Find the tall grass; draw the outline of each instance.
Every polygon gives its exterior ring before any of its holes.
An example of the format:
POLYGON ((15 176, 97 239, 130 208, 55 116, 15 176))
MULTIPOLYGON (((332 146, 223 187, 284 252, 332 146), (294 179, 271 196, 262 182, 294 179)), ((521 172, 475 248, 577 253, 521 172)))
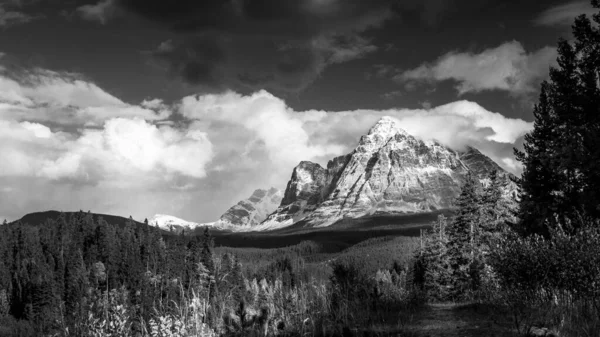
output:
MULTIPOLYGON (((232 291, 218 291, 218 288, 200 284, 186 289, 175 280, 170 280, 172 286, 178 289, 179 294, 159 297, 153 303, 151 312, 143 313, 138 298, 141 292, 123 287, 110 290, 90 290, 80 318, 74 324, 66 325, 65 321, 55 322, 62 328, 46 336, 59 337, 82 336, 99 337, 120 336, 127 337, 153 337, 274 336, 334 336, 375 330, 382 331, 391 327, 398 332, 408 323, 408 319, 420 302, 407 285, 406 274, 392 276, 388 270, 383 270, 374 275, 367 275, 355 266, 345 263, 334 266, 334 276, 329 280, 312 278, 292 286, 285 286, 281 278, 270 280, 244 279, 241 297, 232 291)), ((2 336, 35 336, 34 330, 26 324, 5 320, 0 323, 2 336)), ((162 287, 154 283, 158 292, 166 293, 162 287)), ((155 278, 148 276, 147 282, 151 283, 155 278)))

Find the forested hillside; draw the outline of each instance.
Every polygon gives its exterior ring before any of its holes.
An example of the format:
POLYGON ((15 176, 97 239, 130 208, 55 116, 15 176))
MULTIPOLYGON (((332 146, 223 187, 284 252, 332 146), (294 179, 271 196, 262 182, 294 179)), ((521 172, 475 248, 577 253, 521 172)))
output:
POLYGON ((205 260, 212 259, 209 243, 204 244, 202 236, 187 240, 177 237, 164 239, 158 229, 131 221, 124 224, 113 224, 91 214, 80 212, 60 215, 56 221, 51 220, 36 226, 20 223, 8 224, 0 227, 0 279, 1 313, 8 313, 16 319, 27 320, 37 331, 48 332, 61 328, 71 327, 72 332, 85 317, 92 301, 100 299, 102 291, 133 290, 131 301, 137 305, 140 317, 147 317, 158 298, 168 303, 174 296, 178 296, 178 288, 168 288, 171 283, 160 280, 177 280, 188 287, 197 277, 197 265, 204 255, 205 260), (163 292, 157 293, 158 284, 165 286, 163 292))

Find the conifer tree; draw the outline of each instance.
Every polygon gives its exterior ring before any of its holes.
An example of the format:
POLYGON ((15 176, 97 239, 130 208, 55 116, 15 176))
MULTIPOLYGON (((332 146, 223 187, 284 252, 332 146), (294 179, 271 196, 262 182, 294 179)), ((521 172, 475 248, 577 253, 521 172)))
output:
POLYGON ((212 297, 215 295, 216 286, 215 288, 215 267, 213 259, 213 255, 212 251, 214 244, 212 237, 207 226, 204 231, 203 238, 203 246, 200 260, 202 264, 206 269, 208 273, 209 277, 208 282, 208 286, 209 296, 212 297))
MULTIPOLYGON (((573 27, 574 42, 560 40, 558 46, 558 68, 550 68, 550 80, 542 84, 539 101, 534 110, 535 123, 533 131, 525 137, 524 151, 515 151, 517 158, 524 166, 524 172, 519 182, 521 190, 521 203, 519 213, 521 224, 520 228, 524 234, 542 234, 548 236, 551 228, 559 225, 568 230, 575 230, 580 224, 582 218, 600 219, 600 175, 597 165, 600 159, 600 87, 599 83, 600 53, 600 28, 583 15, 577 18, 573 27)), ((600 14, 593 14, 593 20, 596 24, 600 23, 600 14)), ((599 0, 593 0, 592 4, 597 10, 600 6, 599 0)))
POLYGON ((510 199, 503 196, 503 189, 506 183, 506 177, 497 171, 492 171, 489 176, 489 183, 482 191, 480 216, 479 239, 477 243, 478 249, 484 254, 488 251, 492 239, 496 237, 514 220, 516 201, 510 199))
POLYGON ((233 290, 233 297, 236 302, 240 302, 244 299, 245 287, 244 279, 242 271, 242 267, 241 263, 234 258, 232 262, 233 262, 231 282, 234 287, 233 290))
POLYGON ((151 237, 150 233, 151 229, 147 217, 144 221, 144 227, 142 231, 142 239, 140 240, 142 244, 140 252, 141 256, 141 263, 144 269, 144 270, 148 270, 148 267, 150 259, 151 241, 151 237))
POLYGON ((82 299, 87 286, 87 273, 83 261, 82 252, 75 246, 71 248, 69 252, 65 270, 65 307, 68 315, 73 319, 77 319, 79 316, 81 308, 82 299))
POLYGON ((186 277, 183 281, 187 284, 193 284, 198 282, 199 275, 198 272, 198 263, 201 263, 201 253, 202 245, 200 236, 193 236, 188 243, 187 248, 188 254, 187 252, 186 273, 186 277))
POLYGON ((204 265, 209 271, 209 272, 214 273, 214 268, 215 268, 214 264, 212 251, 214 244, 213 239, 207 226, 204 230, 203 239, 203 246, 201 254, 201 261, 204 265))
POLYGON ((451 274, 450 263, 447 252, 448 237, 446 233, 447 223, 447 219, 441 214, 426 239, 425 248, 423 252, 423 258, 425 266, 424 287, 429 297, 433 297, 439 300, 445 300, 449 297, 448 289, 451 284, 451 274))
POLYGON ((470 265, 473 260, 475 235, 478 229, 480 212, 478 187, 479 183, 473 174, 469 173, 463 186, 461 193, 456 201, 457 211, 453 221, 447 228, 448 241, 447 248, 448 260, 450 265, 452 277, 451 292, 452 297, 457 298, 463 295, 468 288, 471 282, 470 277, 470 265))

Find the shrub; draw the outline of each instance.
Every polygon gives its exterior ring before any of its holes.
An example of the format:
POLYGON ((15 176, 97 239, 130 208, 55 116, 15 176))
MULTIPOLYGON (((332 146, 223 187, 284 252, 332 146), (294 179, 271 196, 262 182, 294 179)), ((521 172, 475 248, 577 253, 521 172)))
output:
POLYGON ((517 329, 526 330, 531 326, 550 326, 570 336, 583 336, 600 335, 600 225, 594 222, 588 222, 581 225, 573 234, 568 234, 559 227, 553 230, 548 239, 538 236, 524 238, 510 232, 496 243, 491 255, 490 262, 498 282, 494 287, 502 289, 497 299, 504 305, 510 308, 517 329))

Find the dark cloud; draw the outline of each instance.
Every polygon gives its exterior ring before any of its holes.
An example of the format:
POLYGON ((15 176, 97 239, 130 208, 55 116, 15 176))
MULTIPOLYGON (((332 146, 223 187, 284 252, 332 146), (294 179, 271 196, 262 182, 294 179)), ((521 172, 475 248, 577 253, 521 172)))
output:
POLYGON ((154 21, 164 24, 174 29, 184 31, 213 28, 223 28, 228 26, 232 17, 235 17, 234 5, 234 1, 212 0, 179 0, 175 1, 157 0, 120 0, 115 3, 124 9, 148 19, 154 21))
POLYGON ((41 17, 38 15, 32 15, 23 11, 23 7, 29 4, 32 1, 10 0, 2 0, 0 3, 0 27, 4 28, 16 25, 24 24, 41 17))
POLYGON ((333 51, 319 49, 304 41, 291 42, 281 39, 273 39, 259 36, 243 37, 236 35, 208 33, 206 34, 189 36, 181 40, 165 42, 150 54, 152 58, 174 75, 193 85, 198 86, 206 91, 216 91, 228 89, 244 91, 266 88, 274 91, 287 92, 295 92, 303 89, 315 79, 332 59, 333 51))
POLYGON ((282 93, 300 91, 315 80, 329 64, 346 62, 363 57, 377 49, 364 34, 369 28, 379 26, 391 17, 392 0, 359 1, 323 0, 256 0, 202 1, 116 0, 115 5, 121 9, 156 23, 171 30, 176 35, 168 44, 164 44, 150 54, 173 74, 190 84, 217 90, 222 89, 248 90, 267 89, 282 93))
POLYGON ((434 25, 438 23, 443 13, 448 9, 453 7, 456 0, 422 0, 420 1, 399 1, 394 6, 394 11, 403 17, 417 17, 427 24, 434 25))
POLYGON ((275 36, 308 36, 329 31, 361 31, 370 26, 378 24, 391 13, 391 6, 394 0, 380 0, 368 1, 352 0, 348 1, 334 0, 206 0, 202 1, 190 0, 169 1, 165 0, 117 0, 116 5, 140 16, 167 26, 174 30, 192 32, 211 30, 217 30, 242 34, 259 34, 275 36))
POLYGON ((243 6, 242 4, 243 11, 249 18, 259 20, 267 20, 296 19, 301 18, 304 11, 305 13, 305 8, 303 8, 303 1, 292 1, 270 0, 257 0, 255 1, 243 1, 243 6))
POLYGON ((230 89, 239 90, 267 89, 280 94, 301 91, 317 79, 330 64, 347 62, 364 57, 378 49, 371 41, 371 29, 381 28, 386 21, 396 17, 416 16, 429 23, 437 21, 441 14, 448 10, 458 0, 412 0, 408 1, 384 0, 208 0, 201 1, 191 0, 169 1, 165 0, 113 0, 113 4, 119 9, 155 23, 172 31, 175 35, 168 50, 159 48, 151 54, 173 74, 190 84, 214 90, 230 89))
POLYGON ((224 75, 221 70, 227 59, 226 50, 223 42, 214 35, 202 35, 189 38, 182 42, 164 41, 155 51, 148 53, 158 64, 166 68, 171 74, 179 77, 188 83, 208 88, 218 89, 222 89, 224 75))
MULTIPOLYGON (((427 26, 439 26, 446 20, 453 20, 455 15, 460 15, 461 19, 472 15, 481 16, 481 11, 486 10, 495 9, 506 5, 509 2, 500 0, 405 0, 394 2, 393 10, 397 15, 403 19, 414 20, 416 19, 427 26)), ((534 2, 534 0, 525 0, 520 3, 534 2)), ((457 24, 455 21, 453 24, 457 24)))

